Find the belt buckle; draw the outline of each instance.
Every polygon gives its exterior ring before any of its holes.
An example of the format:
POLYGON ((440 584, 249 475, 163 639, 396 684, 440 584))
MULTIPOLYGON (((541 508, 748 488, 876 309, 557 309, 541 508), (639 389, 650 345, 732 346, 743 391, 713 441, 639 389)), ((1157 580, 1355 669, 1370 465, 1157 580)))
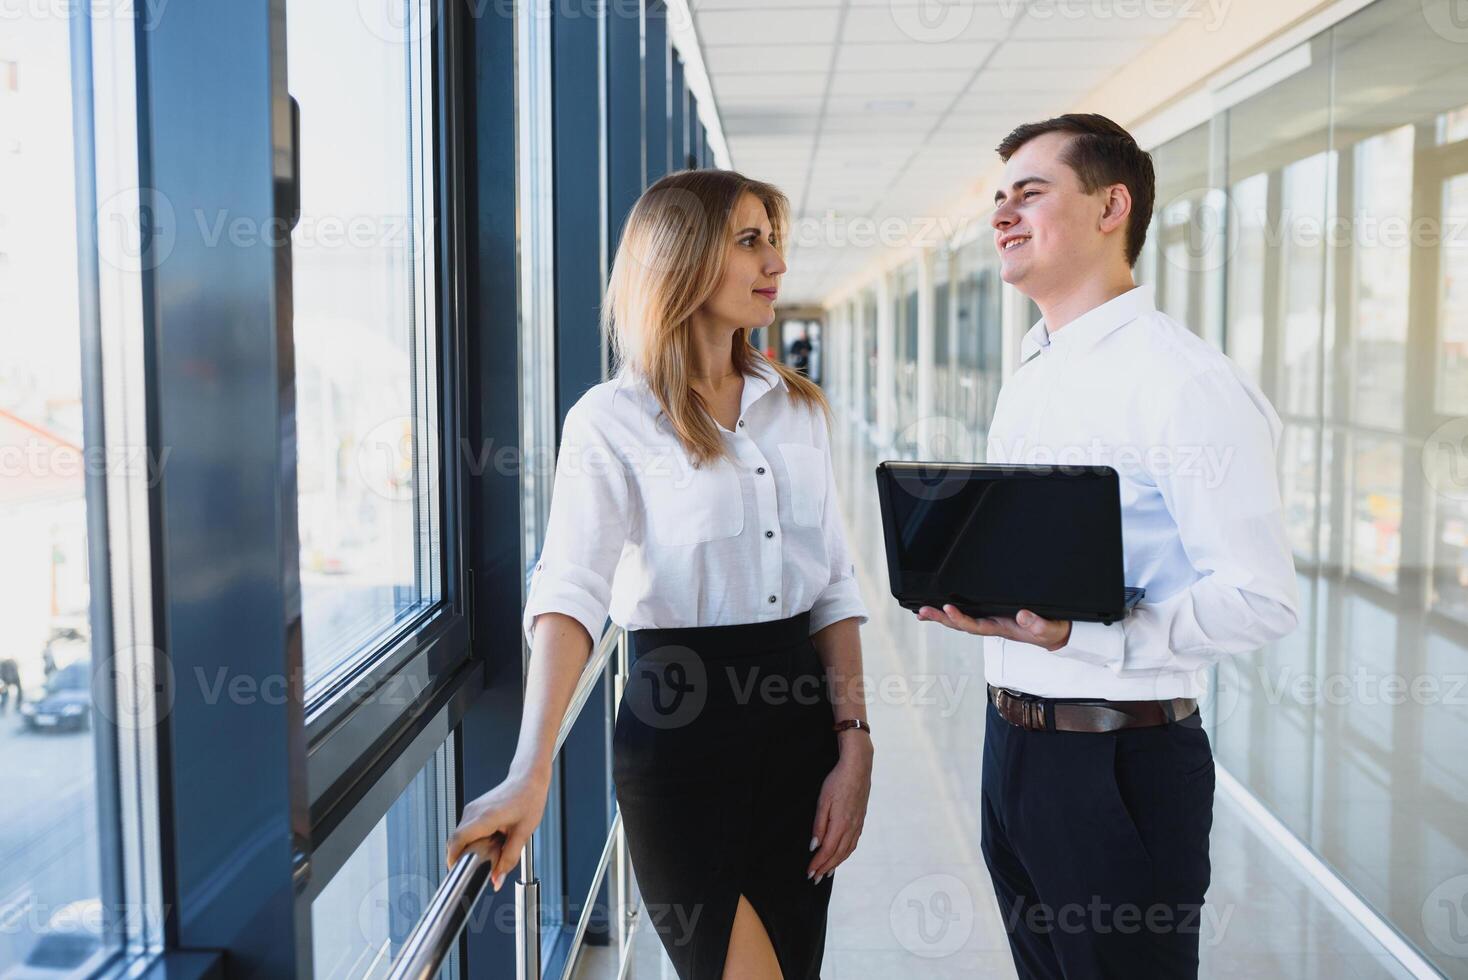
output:
POLYGON ((1017 702, 1019 706, 1019 720, 1016 725, 1026 730, 1036 731, 1045 729, 1044 707, 1040 700, 1033 696, 1003 688, 997 688, 1002 696, 1010 701, 1017 702))

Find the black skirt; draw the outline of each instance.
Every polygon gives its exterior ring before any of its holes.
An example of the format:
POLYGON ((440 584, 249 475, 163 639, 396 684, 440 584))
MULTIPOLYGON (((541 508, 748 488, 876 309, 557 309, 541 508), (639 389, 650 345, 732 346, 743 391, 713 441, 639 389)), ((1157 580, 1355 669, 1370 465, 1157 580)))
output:
POLYGON ((806 877, 817 802, 825 778, 837 762, 838 750, 825 673, 809 634, 809 613, 778 621, 702 628, 637 630, 629 632, 632 663, 615 724, 613 776, 636 879, 646 906, 644 928, 655 928, 681 980, 720 980, 739 896, 743 894, 763 921, 786 980, 820 978, 832 877, 815 884, 806 877))

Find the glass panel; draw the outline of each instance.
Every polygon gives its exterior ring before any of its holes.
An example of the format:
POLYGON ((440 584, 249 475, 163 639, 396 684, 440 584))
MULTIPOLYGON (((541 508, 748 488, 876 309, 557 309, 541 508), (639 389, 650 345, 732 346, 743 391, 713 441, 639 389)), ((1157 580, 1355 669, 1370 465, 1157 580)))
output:
MULTIPOLYGON (((401 794, 311 904, 312 954, 315 980, 339 980, 384 977, 414 926, 421 918, 445 873, 443 858, 448 837, 454 827, 453 759, 455 738, 452 734, 401 794)), ((437 975, 444 980, 451 980, 460 974, 456 949, 437 975)))
POLYGON ((897 271, 893 279, 892 298, 893 310, 895 403, 896 411, 894 441, 895 450, 900 456, 911 457, 917 444, 917 396, 916 387, 917 359, 917 278, 915 266, 910 264, 897 271))
MULTIPOLYGON (((1155 210, 1147 248, 1155 250, 1155 266, 1143 266, 1146 256, 1139 259, 1138 273, 1154 272, 1154 290, 1157 307, 1202 336, 1218 337, 1216 326, 1205 322, 1205 315, 1217 312, 1218 304, 1208 302, 1209 294, 1216 289, 1225 256, 1225 233, 1223 195, 1209 184, 1209 127, 1204 123, 1151 152, 1158 181, 1155 210)), ((1138 280, 1146 281, 1147 275, 1141 274, 1138 280)))
POLYGON ((1274 402, 1281 414, 1318 416, 1322 361, 1324 284, 1325 276, 1325 193, 1330 177, 1331 156, 1323 152, 1285 164, 1279 174, 1281 211, 1271 227, 1282 232, 1278 249, 1279 289, 1282 308, 1277 342, 1279 363, 1274 402))
POLYGON ((0 135, 9 146, 0 146, 0 460, 6 463, 0 483, 0 535, 6 557, 0 565, 0 605, 6 640, 0 651, 0 840, 0 899, 21 928, 0 929, 0 967, 75 969, 102 950, 99 824, 91 681, 90 589, 83 461, 82 394, 69 20, 23 5, 18 20, 7 19, 0 54, 11 66, 0 89, 0 135))
POLYGON ((1263 382, 1264 285, 1268 254, 1266 250, 1268 217, 1267 202, 1270 176, 1259 172, 1231 184, 1229 213, 1230 259, 1227 268, 1228 321, 1226 327, 1226 352, 1257 383, 1263 382))
POLYGON ((297 393, 299 513, 305 673, 308 695, 354 666, 399 622, 434 603, 441 593, 439 542, 438 398, 432 177, 431 20, 426 0, 360 5, 352 0, 292 0, 287 7, 289 89, 300 105, 301 217, 291 236, 297 393))
POLYGON ((152 213, 138 191, 133 13, 60 9, 24 4, 5 17, 0 37, 0 540, 4 558, 0 565, 0 820, 0 976, 84 976, 120 952, 153 952, 161 941, 156 836, 153 701, 133 685, 141 670, 153 668, 145 493, 160 469, 144 433, 140 282, 140 233, 152 213), (75 118, 73 78, 110 98, 98 101, 92 118, 75 118), (106 515, 111 541, 97 541, 89 533, 106 515), (106 611, 110 632, 94 632, 93 611, 106 611), (85 127, 94 145, 74 141, 74 121, 85 127), (89 49, 90 62, 75 64, 72 54, 89 49), (93 369, 100 370, 99 384, 83 384, 93 369), (79 217, 88 233, 79 240, 79 217))
POLYGON ((1443 497, 1439 499, 1433 539, 1435 552, 1431 558, 1432 580, 1429 600, 1431 608, 1468 625, 1468 498, 1443 497))
POLYGON ((1395 588, 1402 555, 1402 445, 1398 442, 1362 436, 1357 439, 1353 456, 1353 487, 1351 542, 1351 570, 1357 575, 1389 588, 1395 588))
POLYGON ((529 149, 552 145, 549 6, 536 3, 514 4, 517 43, 517 141, 521 149, 516 155, 518 209, 522 217, 518 236, 520 381, 521 385, 521 438, 523 458, 532 464, 520 467, 521 493, 522 572, 526 592, 539 555, 549 518, 553 484, 558 410, 555 381, 554 261, 553 175, 551 154, 529 149))
POLYGON ((945 249, 933 256, 933 292, 932 299, 933 321, 933 381, 932 411, 940 423, 952 418, 952 390, 953 376, 951 351, 953 318, 950 301, 950 255, 945 249))
MULTIPOLYGON (((530 149, 552 145, 550 4, 518 3, 513 6, 516 26, 517 128, 517 199, 522 219, 518 235, 520 308, 518 329, 521 390, 520 430, 524 459, 531 463, 520 468, 523 581, 527 590, 542 548, 551 510, 558 412, 555 366, 553 169, 551 155, 530 149)), ((533 841, 537 877, 541 882, 543 955, 548 956, 557 939, 564 894, 564 791, 558 758, 540 828, 533 841)), ((750 341, 762 348, 770 343, 768 330, 750 341)), ((666 165, 661 161, 648 167, 660 174, 666 165)))
POLYGON ((1285 426, 1282 438, 1282 459, 1280 473, 1281 494, 1287 531, 1298 565, 1312 565, 1318 558, 1317 545, 1318 497, 1321 475, 1318 458, 1319 431, 1313 426, 1291 423, 1285 426))
POLYGON ((1458 689, 1468 661, 1468 460, 1461 416, 1468 411, 1468 269, 1457 242, 1468 223, 1468 62, 1444 25, 1450 4, 1378 0, 1290 58, 1299 69, 1230 111, 1227 129, 1232 228, 1228 266, 1228 352, 1259 380, 1286 420, 1280 474, 1287 521, 1301 579, 1302 623, 1294 635, 1237 664, 1236 699, 1220 698, 1219 759, 1446 975, 1464 978, 1464 882, 1468 880, 1468 773, 1461 748, 1468 736, 1468 709, 1458 689))
POLYGON ((983 236, 961 248, 957 258, 956 378, 953 415, 970 434, 975 459, 982 454, 1001 382, 1002 368, 1001 298, 997 256, 989 236, 983 236))
POLYGON ((1441 414, 1468 415, 1468 174, 1458 174, 1443 180, 1441 196, 1444 229, 1463 240, 1455 246, 1436 249, 1439 254, 1438 339, 1437 409, 1441 414))
POLYGON ((876 425, 876 295, 872 292, 867 292, 862 297, 862 331, 865 336, 863 356, 866 363, 866 424, 876 425))
POLYGON ((1312 772, 1316 703, 1288 696, 1293 684, 1315 677, 1315 583, 1310 576, 1319 548, 1319 496, 1322 477, 1319 414, 1326 278, 1324 227, 1333 171, 1328 151, 1329 45, 1317 39, 1283 56, 1269 71, 1293 65, 1299 70, 1229 110, 1227 124, 1212 131, 1225 134, 1230 237, 1225 270, 1228 317, 1224 350, 1256 380, 1282 416, 1286 429, 1280 452, 1280 482, 1290 538, 1302 576, 1300 626, 1294 633, 1248 657, 1222 661, 1218 670, 1215 747, 1218 758, 1297 835, 1308 838, 1313 824, 1312 772))
POLYGON ((1324 817, 1317 848, 1356 890, 1449 976, 1468 977, 1463 913, 1468 871, 1468 825, 1462 818, 1468 795, 1462 748, 1468 725, 1468 704, 1457 690, 1468 664, 1468 634, 1463 627, 1465 568, 1464 502, 1468 494, 1468 462, 1461 421, 1443 417, 1468 413, 1468 280, 1463 230, 1468 224, 1468 132, 1464 126, 1468 70, 1461 40, 1440 31, 1451 4, 1381 0, 1334 28, 1336 99, 1331 125, 1342 159, 1354 160, 1357 226, 1345 245, 1357 252, 1352 292, 1355 390, 1342 394, 1352 405, 1347 472, 1339 474, 1351 574, 1336 642, 1346 653, 1336 669, 1351 682, 1352 697, 1326 702, 1317 753, 1322 771, 1316 808, 1324 817), (1393 676, 1405 679, 1404 697, 1390 687, 1393 676))
POLYGON ((1344 201, 1350 208, 1350 234, 1336 234, 1336 254, 1349 257, 1351 274, 1345 299, 1347 306, 1337 314, 1350 320, 1355 383, 1350 389, 1352 421, 1379 428, 1402 430, 1404 423, 1409 282, 1411 253, 1405 219, 1411 212, 1414 126, 1403 126, 1357 142, 1349 155, 1352 179, 1344 201))

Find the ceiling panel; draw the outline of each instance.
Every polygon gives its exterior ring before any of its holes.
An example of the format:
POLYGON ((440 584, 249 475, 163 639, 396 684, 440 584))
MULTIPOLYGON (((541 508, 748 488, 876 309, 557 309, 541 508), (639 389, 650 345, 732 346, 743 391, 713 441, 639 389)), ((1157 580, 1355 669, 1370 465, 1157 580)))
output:
POLYGON ((997 160, 993 147, 1016 125, 1065 111, 1175 24, 1165 17, 1108 18, 1101 6, 1085 6, 1085 17, 1069 17, 1070 9, 1012 0, 690 0, 725 135, 736 167, 783 189, 794 208, 782 302, 816 302, 865 271, 890 261, 892 247, 931 246, 982 217, 957 218, 959 202, 971 210, 987 197, 975 183, 997 160), (873 239, 884 220, 898 233, 896 246, 873 239))
POLYGON ((1130 60, 1134 53, 1131 45, 1099 44, 1087 39, 1066 38, 1039 40, 1008 40, 1001 45, 987 67, 998 69, 1033 69, 1037 68, 1068 69, 1096 67, 1118 67, 1130 60))
MULTIPOLYGON (((1137 6, 1137 16, 1122 16, 1102 5, 1089 6, 1082 4, 1030 10, 1016 27, 1014 38, 1024 40, 1039 40, 1081 38, 1092 39, 1103 38, 1126 42, 1139 40, 1148 41, 1164 34, 1196 14, 1203 14, 1203 5, 1179 4, 1142 4, 1137 6), (1053 8, 1054 14, 1042 16, 1039 11, 1053 8), (1147 11, 1148 6, 1156 7, 1156 11, 1147 11)), ((1126 4, 1118 4, 1118 9, 1128 9, 1126 4)))
POLYGON ((858 96, 894 98, 943 93, 952 94, 958 93, 973 75, 972 69, 895 71, 872 71, 858 67, 845 70, 838 68, 832 80, 831 96, 854 97, 858 96))
POLYGON ((979 68, 994 49, 994 42, 972 42, 941 44, 926 44, 911 42, 903 44, 877 44, 841 45, 836 64, 837 70, 862 72, 952 70, 972 72, 979 68))
POLYGON ((889 114, 862 112, 834 114, 827 111, 823 131, 831 133, 850 132, 868 134, 875 130, 888 134, 926 134, 940 119, 940 113, 915 113, 889 114))
POLYGON ((931 46, 957 42, 1000 39, 1006 35, 1021 5, 1015 2, 1006 4, 949 6, 930 3, 927 7, 888 5, 850 10, 847 14, 841 40, 847 44, 877 43, 920 44, 931 46))
POLYGON ((838 8, 745 8, 704 12, 696 7, 694 20, 705 55, 712 48, 731 44, 758 45, 771 47, 795 44, 806 45, 819 42, 834 43, 840 17, 838 8))
POLYGON ((734 44, 706 48, 703 55, 706 67, 715 79, 726 75, 778 72, 798 72, 825 73, 829 67, 834 46, 828 43, 804 45, 734 44))
POLYGON ((799 72, 775 72, 762 74, 734 73, 710 76, 716 102, 722 107, 726 94, 735 98, 788 96, 795 97, 820 97, 825 93, 827 80, 825 73, 799 72))

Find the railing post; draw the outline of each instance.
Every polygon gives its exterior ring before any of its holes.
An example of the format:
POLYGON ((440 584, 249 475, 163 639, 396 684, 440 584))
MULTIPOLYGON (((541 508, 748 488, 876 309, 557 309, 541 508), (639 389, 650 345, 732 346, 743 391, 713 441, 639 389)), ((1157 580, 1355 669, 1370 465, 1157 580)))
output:
MULTIPOLYGON (((618 918, 618 932, 619 948, 625 956, 637 915, 637 909, 634 903, 631 882, 630 858, 626 843, 625 826, 618 820, 615 851, 616 869, 616 901, 620 911, 618 918)), ((628 634, 624 630, 619 636, 617 642, 616 675, 616 697, 611 723, 615 723, 615 710, 621 705, 621 695, 630 673, 628 634)))
POLYGON ((541 980, 540 945, 541 922, 540 917, 540 882, 535 878, 533 864, 534 834, 522 850, 520 866, 521 875, 516 884, 516 919, 518 927, 516 959, 518 980, 541 980))

